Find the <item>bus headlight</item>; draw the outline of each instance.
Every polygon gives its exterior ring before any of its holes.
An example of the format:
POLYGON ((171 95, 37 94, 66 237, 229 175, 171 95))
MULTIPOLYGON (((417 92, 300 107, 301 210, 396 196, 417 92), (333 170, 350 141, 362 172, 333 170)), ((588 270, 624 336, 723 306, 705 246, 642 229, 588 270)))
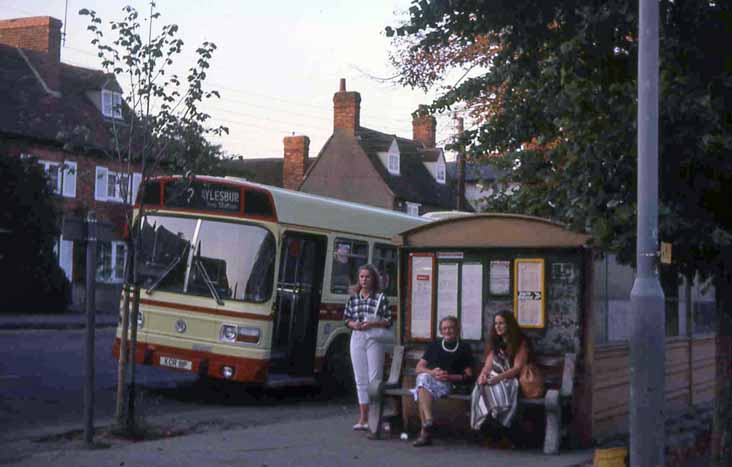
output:
POLYGON ((239 342, 246 343, 255 344, 259 342, 261 333, 259 328, 251 327, 238 327, 238 331, 236 340, 239 342))
POLYGON ((220 333, 220 340, 226 342, 235 342, 237 335, 237 330, 236 326, 224 324, 221 328, 220 333))
POLYGON ((144 323, 144 317, 143 312, 138 310, 137 317, 137 324, 138 328, 142 328, 144 323))

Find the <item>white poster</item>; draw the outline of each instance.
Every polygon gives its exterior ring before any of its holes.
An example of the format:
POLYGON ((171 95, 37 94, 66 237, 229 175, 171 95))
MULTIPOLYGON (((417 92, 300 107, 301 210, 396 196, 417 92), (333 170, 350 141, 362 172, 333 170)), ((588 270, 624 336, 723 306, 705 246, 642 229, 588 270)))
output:
POLYGON ((516 316, 519 326, 523 327, 538 328, 544 327, 544 289, 543 285, 544 273, 544 263, 542 259, 517 259, 516 264, 517 288, 515 295, 516 316))
POLYGON ((490 261, 489 284, 491 295, 508 295, 510 292, 510 261, 490 261))
POLYGON ((432 327, 431 317, 432 313, 432 300, 433 260, 431 256, 412 256, 411 259, 411 307, 410 314, 411 318, 410 327, 410 333, 412 338, 420 338, 431 339, 432 335, 431 331, 432 327))
POLYGON ((482 293, 482 265, 478 263, 473 264, 467 263, 462 265, 461 304, 461 339, 478 340, 482 339, 482 304, 483 300, 482 293))
MULTIPOLYGON (((458 316, 458 263, 444 263, 438 265, 437 313, 437 318, 436 323, 439 323, 441 319, 447 316, 458 316)), ((441 336, 438 328, 436 333, 441 336)))

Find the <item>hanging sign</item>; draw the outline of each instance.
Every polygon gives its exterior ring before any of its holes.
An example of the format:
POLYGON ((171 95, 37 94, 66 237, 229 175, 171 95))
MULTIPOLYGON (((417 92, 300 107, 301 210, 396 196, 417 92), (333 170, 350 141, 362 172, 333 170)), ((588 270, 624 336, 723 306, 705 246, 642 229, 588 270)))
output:
POLYGON ((544 276, 544 259, 516 259, 514 269, 514 312, 519 326, 527 328, 541 328, 545 327, 545 299, 544 276))

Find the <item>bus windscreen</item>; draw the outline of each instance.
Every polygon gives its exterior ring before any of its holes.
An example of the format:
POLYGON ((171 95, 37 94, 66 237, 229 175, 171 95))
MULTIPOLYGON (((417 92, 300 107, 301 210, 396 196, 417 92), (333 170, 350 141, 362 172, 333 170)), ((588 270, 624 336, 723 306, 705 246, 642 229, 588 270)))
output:
POLYGON ((157 215, 146 215, 142 224, 139 274, 144 288, 150 291, 156 290, 215 298, 217 300, 234 300, 260 303, 268 300, 272 292, 276 247, 274 237, 270 231, 260 226, 251 224, 157 215))

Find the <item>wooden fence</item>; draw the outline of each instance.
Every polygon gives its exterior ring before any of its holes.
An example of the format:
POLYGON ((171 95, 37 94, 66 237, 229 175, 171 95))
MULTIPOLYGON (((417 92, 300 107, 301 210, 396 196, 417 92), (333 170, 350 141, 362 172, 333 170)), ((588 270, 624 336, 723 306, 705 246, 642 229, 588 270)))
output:
MULTIPOLYGON (((696 336, 691 340, 686 337, 678 337, 668 338, 666 342, 666 380, 665 384, 666 400, 666 414, 672 414, 683 410, 690 405, 710 401, 714 398, 715 360, 715 336, 696 336)), ((592 410, 592 432, 594 440, 601 440, 619 433, 627 433, 629 424, 630 368, 628 342, 598 345, 594 348, 593 371, 592 410)))

